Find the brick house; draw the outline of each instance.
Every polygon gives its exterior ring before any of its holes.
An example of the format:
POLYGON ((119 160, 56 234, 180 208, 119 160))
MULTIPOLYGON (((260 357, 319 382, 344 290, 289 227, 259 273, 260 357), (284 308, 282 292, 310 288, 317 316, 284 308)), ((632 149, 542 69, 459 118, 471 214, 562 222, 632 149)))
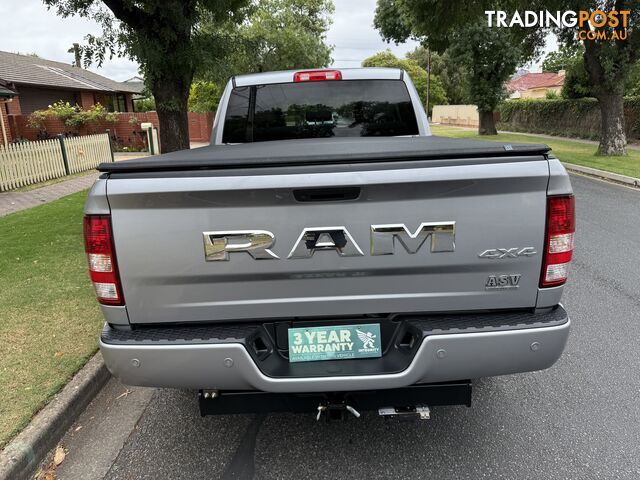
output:
POLYGON ((17 98, 5 106, 9 115, 27 115, 36 110, 46 109, 48 105, 61 100, 73 104, 77 104, 85 110, 98 102, 111 111, 134 112, 132 96, 141 92, 141 85, 129 83, 117 82, 87 70, 64 63, 46 60, 37 57, 0 51, 0 79, 5 85, 18 94, 17 98))
MULTIPOLYGON (((140 124, 148 122, 160 129, 157 112, 135 112, 134 99, 140 98, 144 88, 143 78, 135 77, 124 82, 118 82, 81 68, 64 63, 46 60, 33 56, 23 55, 0 51, 0 87, 5 91, 6 101, 0 95, 0 118, 4 119, 7 141, 32 140, 42 138, 42 132, 28 125, 28 115, 37 110, 43 110, 57 101, 63 101, 78 105, 83 109, 87 109, 99 102, 110 111, 121 112, 115 124, 101 123, 81 128, 74 133, 81 135, 102 132, 109 129, 115 143, 121 146, 141 147, 146 133, 140 129, 140 124)), ((201 113, 189 112, 190 140, 197 142, 208 142, 213 122, 213 113, 201 113)), ((51 136, 61 133, 69 133, 70 128, 57 119, 46 119, 44 126, 46 135, 51 136)), ((0 146, 5 142, 0 129, 0 146)))

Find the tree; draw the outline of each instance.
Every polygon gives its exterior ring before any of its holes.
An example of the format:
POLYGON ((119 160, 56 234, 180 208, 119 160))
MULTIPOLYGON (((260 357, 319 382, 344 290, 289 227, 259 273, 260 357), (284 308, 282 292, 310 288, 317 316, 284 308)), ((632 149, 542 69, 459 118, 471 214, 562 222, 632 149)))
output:
POLYGON ((248 0, 43 0, 48 7, 55 8, 58 14, 64 17, 76 15, 94 19, 102 26, 102 36, 86 36, 87 43, 82 47, 85 67, 93 61, 101 64, 107 56, 127 56, 139 62, 147 84, 155 99, 160 125, 160 138, 163 151, 167 152, 189 148, 187 105, 190 88, 196 69, 209 58, 222 55, 227 46, 227 38, 203 35, 199 27, 205 21, 218 24, 239 23, 243 21, 248 0))
POLYGON ((521 49, 512 43, 512 37, 506 29, 491 28, 481 22, 462 28, 454 35, 449 49, 452 59, 464 66, 472 80, 469 83, 469 96, 478 109, 479 119, 479 135, 497 135, 497 130, 495 124, 494 113, 498 105, 506 96, 505 83, 515 71, 523 56, 521 49))
MULTIPOLYGON (((466 104, 470 102, 469 96, 468 73, 460 63, 453 60, 446 49, 442 54, 435 52, 431 52, 431 56, 430 65, 432 74, 438 77, 445 91, 449 103, 455 105, 466 104)), ((425 47, 420 46, 406 55, 407 59, 413 60, 417 62, 419 66, 428 71, 429 66, 428 51, 425 47)))
MULTIPOLYGON (((524 63, 536 57, 544 43, 544 33, 538 29, 514 28, 488 28, 484 10, 494 9, 499 2, 490 0, 469 2, 454 2, 446 0, 378 0, 374 23, 386 41, 402 42, 411 37, 419 39, 421 43, 441 53, 448 49, 454 62, 459 62, 467 69, 469 76, 470 98, 478 107, 480 120, 479 134, 497 134, 493 112, 504 95, 503 84, 515 70, 518 64, 524 63)), ((516 1, 504 0, 504 5, 513 5, 516 1)))
MULTIPOLYGON (((635 0, 478 0, 471 2, 454 2, 442 0, 379 0, 374 23, 386 39, 402 41, 410 36, 427 38, 433 48, 440 50, 450 41, 453 32, 477 21, 485 20, 485 10, 526 11, 584 11, 590 14, 598 11, 606 13, 618 12, 613 22, 606 17, 593 17, 593 21, 579 21, 575 27, 553 28, 566 46, 584 44, 584 67, 588 76, 590 93, 596 97, 601 111, 602 126, 598 154, 605 155, 621 155, 625 153, 626 143, 624 120, 623 98, 627 81, 640 52, 640 33, 638 26, 640 19, 640 2, 635 0)), ((512 45, 523 46, 523 60, 532 58, 539 49, 546 29, 538 28, 500 28, 514 34, 512 45)))
POLYGON ((332 0, 259 0, 256 8, 248 23, 241 28, 240 32, 246 46, 245 71, 262 71, 325 67, 332 63, 331 54, 333 48, 326 44, 326 34, 331 24, 330 16, 335 9, 332 0))
MULTIPOLYGON (((591 89, 589 76, 586 70, 584 59, 584 49, 580 49, 579 54, 575 57, 570 59, 566 67, 566 73, 562 93, 562 97, 573 99, 589 97, 595 97, 591 89)), ((640 61, 636 61, 626 76, 624 88, 624 92, 625 96, 636 96, 640 95, 640 61)))
MULTIPOLYGON (((399 59, 389 50, 378 53, 364 60, 362 64, 363 67, 378 67, 397 68, 405 70, 409 75, 417 91, 424 106, 426 104, 427 96, 427 72, 413 60, 407 59, 399 59)), ((446 94, 440 80, 437 76, 432 75, 430 80, 429 95, 429 110, 428 114, 430 114, 434 105, 442 105, 448 103, 446 94)))
POLYGON ((608 12, 614 10, 618 12, 630 12, 628 16, 618 16, 618 22, 605 22, 599 26, 584 22, 572 28, 557 29, 557 35, 566 46, 584 45, 584 66, 588 81, 590 93, 597 98, 601 113, 602 128, 598 150, 599 155, 622 155, 626 153, 626 142, 623 100, 625 89, 640 51, 640 33, 637 28, 640 21, 640 2, 636 0, 558 0, 549 2, 549 9, 581 10, 592 12, 597 10, 608 12))
POLYGON ((559 50, 551 52, 546 56, 542 64, 542 71, 556 73, 562 70, 566 71, 561 94, 563 98, 574 99, 582 98, 591 96, 588 76, 585 69, 583 60, 584 52, 584 47, 580 44, 561 44, 559 50))
POLYGON ((562 45, 560 49, 549 53, 545 58, 542 64, 542 71, 556 73, 562 70, 568 70, 577 60, 581 59, 584 53, 584 50, 581 45, 575 44, 571 44, 567 45, 562 45))
POLYGON ((329 0, 254 0, 248 12, 246 21, 237 29, 235 25, 204 22, 202 27, 205 32, 219 36, 232 37, 233 41, 225 56, 218 61, 199 71, 198 78, 223 84, 231 75, 247 73, 280 70, 312 68, 328 66, 332 62, 331 55, 333 48, 326 43, 326 35, 331 23, 330 15, 334 12, 333 2, 329 0), (229 27, 235 31, 230 33, 229 27))

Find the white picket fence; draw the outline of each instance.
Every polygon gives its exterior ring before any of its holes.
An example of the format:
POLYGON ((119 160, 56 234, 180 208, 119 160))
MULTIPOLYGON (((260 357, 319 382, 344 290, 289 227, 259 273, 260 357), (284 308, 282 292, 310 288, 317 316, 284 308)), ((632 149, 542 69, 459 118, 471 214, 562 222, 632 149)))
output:
POLYGON ((101 163, 112 161, 112 157, 108 133, 103 134, 73 137, 64 139, 70 173, 72 174, 92 169, 101 163))
POLYGON ((6 191, 95 168, 99 163, 113 161, 108 133, 100 134, 68 138, 37 141, 0 146, 0 191, 6 191))

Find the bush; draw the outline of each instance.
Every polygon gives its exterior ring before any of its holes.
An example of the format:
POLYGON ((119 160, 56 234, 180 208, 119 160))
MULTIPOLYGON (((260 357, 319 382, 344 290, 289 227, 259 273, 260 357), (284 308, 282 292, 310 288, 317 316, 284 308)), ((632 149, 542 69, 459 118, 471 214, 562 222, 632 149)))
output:
MULTIPOLYGON (((600 135, 601 121, 599 107, 596 98, 582 98, 580 99, 528 99, 512 100, 504 102, 499 106, 500 120, 497 128, 504 130, 591 139, 598 139, 600 135)), ((626 97, 625 102, 625 131, 628 139, 640 139, 640 97, 626 97)))
POLYGON ((190 112, 198 112, 202 113, 209 112, 215 112, 223 89, 218 85, 216 83, 204 81, 196 81, 191 86, 188 102, 188 107, 190 112))
POLYGON ((83 111, 78 105, 72 105, 68 102, 59 101, 51 105, 45 110, 39 110, 35 111, 29 115, 27 122, 29 126, 40 130, 44 129, 44 123, 47 118, 54 118, 63 122, 66 126, 77 129, 87 124, 94 124, 103 121, 114 123, 118 120, 118 114, 114 112, 108 112, 107 109, 98 103, 83 111))
POLYGON ((27 125, 32 128, 40 130, 44 129, 44 122, 47 116, 45 111, 41 110, 37 110, 32 112, 27 119, 27 125))
POLYGON ((142 112, 155 111, 156 109, 155 100, 151 95, 150 97, 139 99, 134 100, 135 110, 137 112, 142 112))

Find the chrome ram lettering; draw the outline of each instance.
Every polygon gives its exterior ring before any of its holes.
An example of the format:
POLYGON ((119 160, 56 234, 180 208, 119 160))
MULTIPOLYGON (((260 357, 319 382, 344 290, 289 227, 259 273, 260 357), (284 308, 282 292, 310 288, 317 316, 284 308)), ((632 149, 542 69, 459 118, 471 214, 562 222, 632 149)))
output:
POLYGON ((408 253, 415 254, 429 237, 431 239, 430 252, 451 252, 455 251, 455 222, 434 222, 432 223, 422 223, 418 228, 415 233, 411 233, 406 226, 402 224, 376 225, 371 225, 371 255, 389 255, 395 253, 396 240, 401 244, 408 253))
MULTIPOLYGON (((455 221, 445 222, 422 223, 413 234, 404 224, 370 225, 370 241, 371 255, 393 255, 398 242, 408 254, 416 254, 430 238, 429 252, 455 252, 455 221)), ((203 232, 206 261, 228 261, 231 253, 246 253, 256 260, 272 260, 281 258, 270 250, 275 244, 275 234, 265 230, 237 230, 235 231, 221 231, 203 232)), ((341 257, 355 257, 365 255, 346 227, 340 226, 304 228, 296 241, 287 258, 293 259, 310 258, 318 251, 332 251, 341 257)))
POLYGON ((364 256, 362 251, 345 227, 321 227, 319 228, 305 228, 302 232, 288 256, 288 258, 311 258, 316 250, 330 250, 334 251, 341 256, 364 256))
POLYGON ((260 260, 278 259, 280 258, 269 249, 275 244, 275 236, 271 232, 263 230, 241 230, 237 231, 223 231, 203 232, 205 255, 206 261, 228 261, 230 252, 245 252, 255 259, 260 260))

